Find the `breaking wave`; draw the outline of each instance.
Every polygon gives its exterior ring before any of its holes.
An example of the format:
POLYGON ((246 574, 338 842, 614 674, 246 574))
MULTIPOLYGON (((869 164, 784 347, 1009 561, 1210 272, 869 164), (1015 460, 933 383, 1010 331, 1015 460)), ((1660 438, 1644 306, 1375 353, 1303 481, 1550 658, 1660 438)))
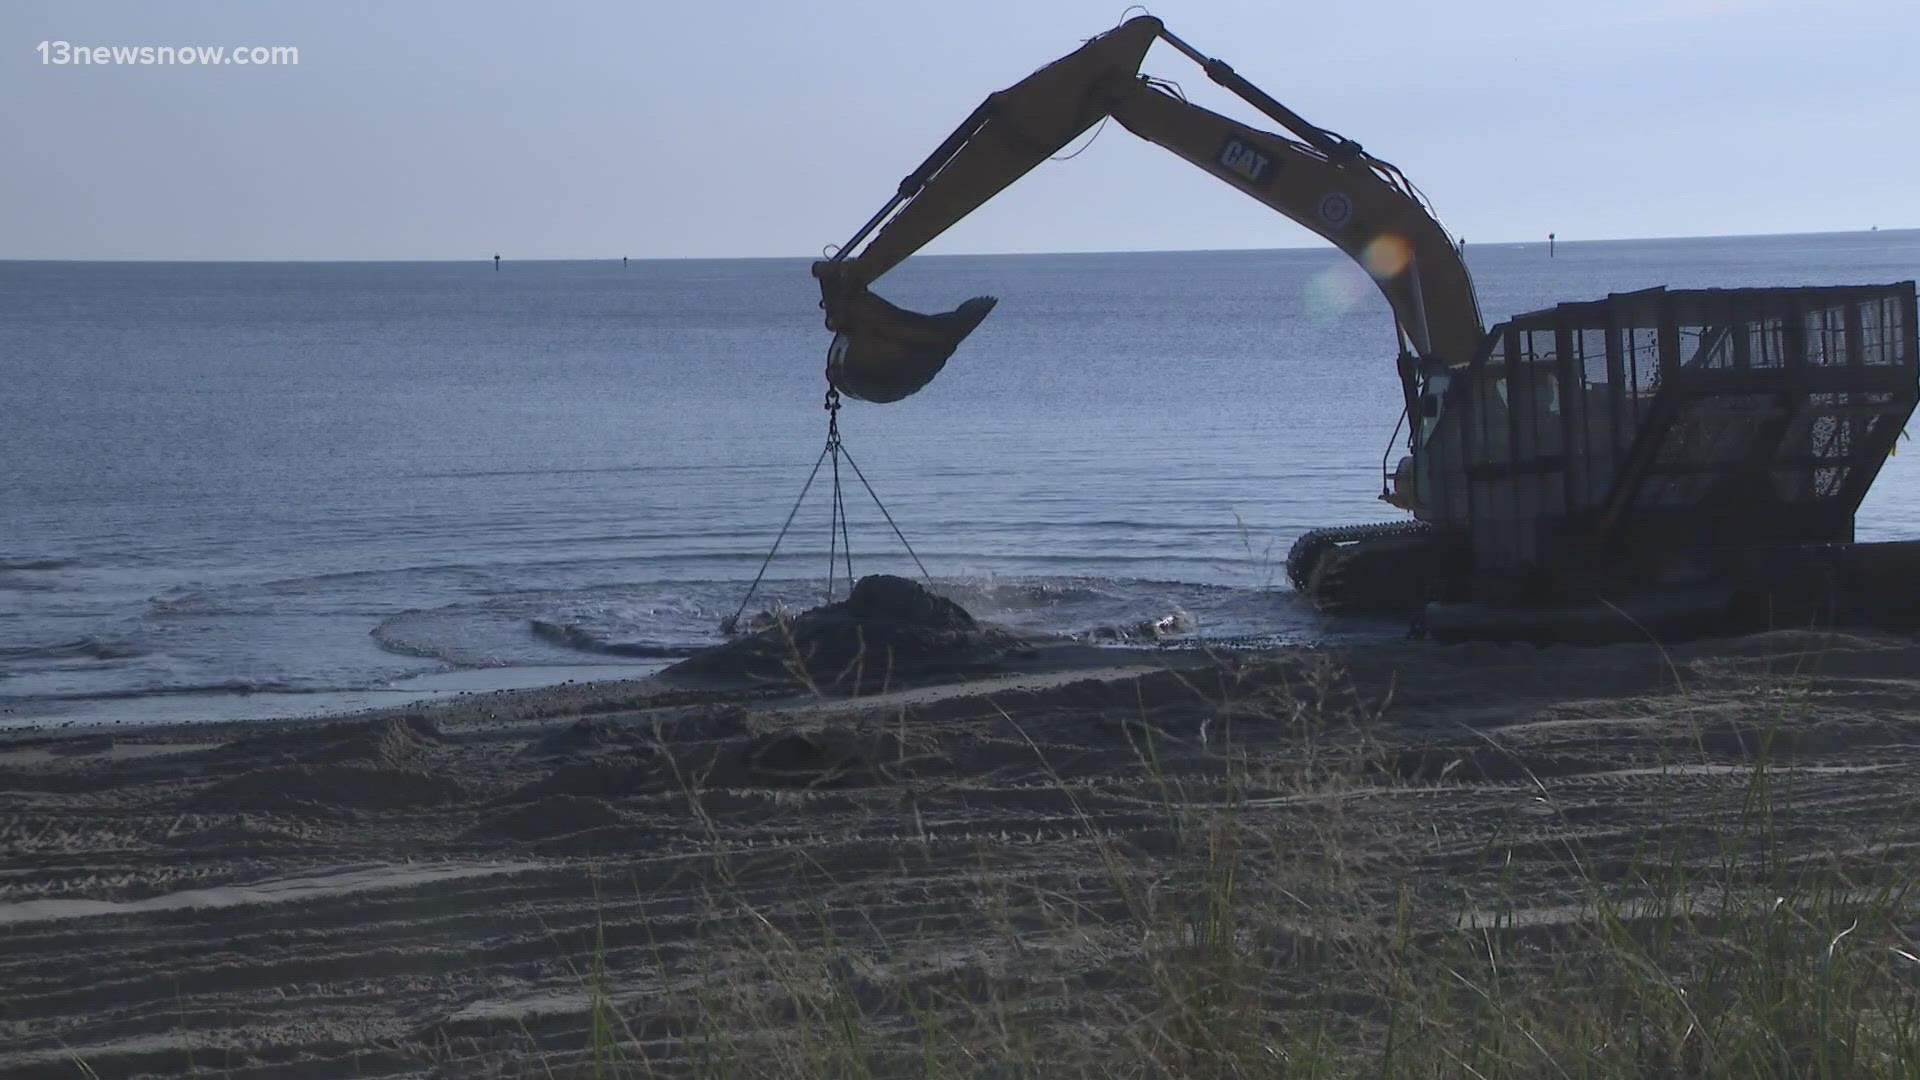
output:
POLYGON ((0 559, 0 572, 13 571, 52 571, 66 568, 74 565, 73 560, 52 558, 41 559, 7 560, 0 559))
POLYGON ((603 655, 649 658, 674 658, 688 656, 699 650, 688 646, 677 646, 644 642, 611 640, 597 635, 587 628, 573 624, 551 622, 535 618, 529 621, 532 632, 536 637, 571 649, 603 655))
POLYGON ((48 659, 85 659, 106 660, 125 659, 147 655, 148 650, 132 642, 93 637, 85 637, 50 645, 18 647, 0 647, 0 659, 9 660, 48 659))
MULTIPOLYGON (((59 692, 33 695, 31 700, 72 702, 125 700, 161 696, 199 695, 205 694, 248 695, 258 693, 293 694, 321 694, 341 692, 352 688, 320 688, 268 681, 256 682, 233 680, 219 682, 91 691, 59 692)), ((0 700, 22 700, 1 695, 0 700)))

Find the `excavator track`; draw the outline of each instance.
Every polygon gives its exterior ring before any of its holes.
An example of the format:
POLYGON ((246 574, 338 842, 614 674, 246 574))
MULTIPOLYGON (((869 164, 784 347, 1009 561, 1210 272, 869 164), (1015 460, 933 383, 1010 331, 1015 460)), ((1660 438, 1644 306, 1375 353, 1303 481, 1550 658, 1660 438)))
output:
POLYGON ((1396 615, 1413 613, 1424 603, 1426 579, 1431 572, 1434 545, 1429 527, 1425 522, 1407 521, 1325 528, 1309 531, 1298 539, 1288 553, 1287 572, 1296 589, 1318 608, 1329 613, 1363 615, 1396 615))

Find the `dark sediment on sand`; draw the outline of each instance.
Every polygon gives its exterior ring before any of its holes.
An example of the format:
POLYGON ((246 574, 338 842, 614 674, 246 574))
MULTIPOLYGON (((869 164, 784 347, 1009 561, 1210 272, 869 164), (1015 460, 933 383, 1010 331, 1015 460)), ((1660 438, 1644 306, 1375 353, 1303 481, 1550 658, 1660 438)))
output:
MULTIPOLYGON (((257 1078, 586 1075, 609 1008, 634 1032, 681 1032, 690 1009, 715 1008, 716 1036, 745 1047, 768 1032, 750 1025, 790 1002, 783 972, 854 957, 874 1031, 922 1032, 921 1008, 958 1027, 986 997, 1023 1021, 1079 1032, 1086 1018, 1145 1016, 1168 953, 1149 953, 1115 879, 1174 898, 1212 864, 1213 835, 1248 841, 1226 864, 1249 899, 1236 910, 1261 922, 1247 954, 1314 992, 1274 999, 1279 1023, 1319 1024, 1330 987, 1371 978, 1352 961, 1395 946, 1403 927, 1443 943, 1482 897, 1501 897, 1500 919, 1531 943, 1610 941, 1579 903, 1593 886, 1584 867, 1633 867, 1656 837, 1666 873, 1720 874, 1754 793, 1756 755, 1794 816, 1779 845, 1799 866, 1836 865, 1864 883, 1910 868, 1920 776, 1920 640, 1793 631, 1691 646, 1545 650, 1408 644, 1215 655, 1044 647, 1040 660, 997 660, 997 676, 850 698, 623 682, 482 695, 354 719, 0 738, 1 1075, 187 1075, 206 1068, 257 1078), (1188 823, 1218 812, 1235 832, 1199 832, 1188 823)), ((676 1033, 655 1044, 619 1044, 675 1073, 697 1052, 676 1033)), ((933 605, 918 617, 960 635, 968 624, 933 605)), ((1623 902, 1643 886, 1619 873, 1623 902)))

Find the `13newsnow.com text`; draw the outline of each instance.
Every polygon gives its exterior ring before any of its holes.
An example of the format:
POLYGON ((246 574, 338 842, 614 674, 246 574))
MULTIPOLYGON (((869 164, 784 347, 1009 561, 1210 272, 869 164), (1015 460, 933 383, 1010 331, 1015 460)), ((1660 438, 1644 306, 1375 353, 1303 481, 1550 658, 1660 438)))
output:
POLYGON ((294 46, 113 45, 82 46, 63 40, 41 41, 35 48, 44 66, 298 66, 299 50, 294 46))

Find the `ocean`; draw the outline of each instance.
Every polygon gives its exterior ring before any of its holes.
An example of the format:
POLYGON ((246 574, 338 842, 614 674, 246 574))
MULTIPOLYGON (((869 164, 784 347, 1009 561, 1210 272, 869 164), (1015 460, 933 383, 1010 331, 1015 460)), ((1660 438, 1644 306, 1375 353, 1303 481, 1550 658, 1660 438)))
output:
MULTIPOLYGON (((0 263, 0 726, 287 717, 474 690, 638 674, 720 639, 717 625, 739 605, 822 447, 825 334, 806 260, 444 263, 0 263)), ((1331 249, 916 258, 876 287, 909 309, 936 311, 983 292, 1002 302, 929 389, 896 405, 847 404, 840 419, 847 447, 938 585, 980 616, 1039 631, 1104 640, 1110 629, 1181 614, 1192 640, 1319 643, 1403 633, 1398 625, 1325 622, 1295 601, 1281 568, 1290 542, 1306 528, 1397 518, 1376 496, 1399 409, 1390 313, 1365 277, 1331 249)), ((1486 320, 1635 288, 1894 282, 1920 276, 1920 230, 1846 234, 1558 244, 1467 246, 1486 320)), ((827 578, 829 501, 818 480, 752 606, 817 604, 827 578)), ((1891 459, 1859 515, 1861 538, 1920 537, 1920 449, 1891 459)), ((918 573, 859 482, 846 476, 854 572, 918 573)))

